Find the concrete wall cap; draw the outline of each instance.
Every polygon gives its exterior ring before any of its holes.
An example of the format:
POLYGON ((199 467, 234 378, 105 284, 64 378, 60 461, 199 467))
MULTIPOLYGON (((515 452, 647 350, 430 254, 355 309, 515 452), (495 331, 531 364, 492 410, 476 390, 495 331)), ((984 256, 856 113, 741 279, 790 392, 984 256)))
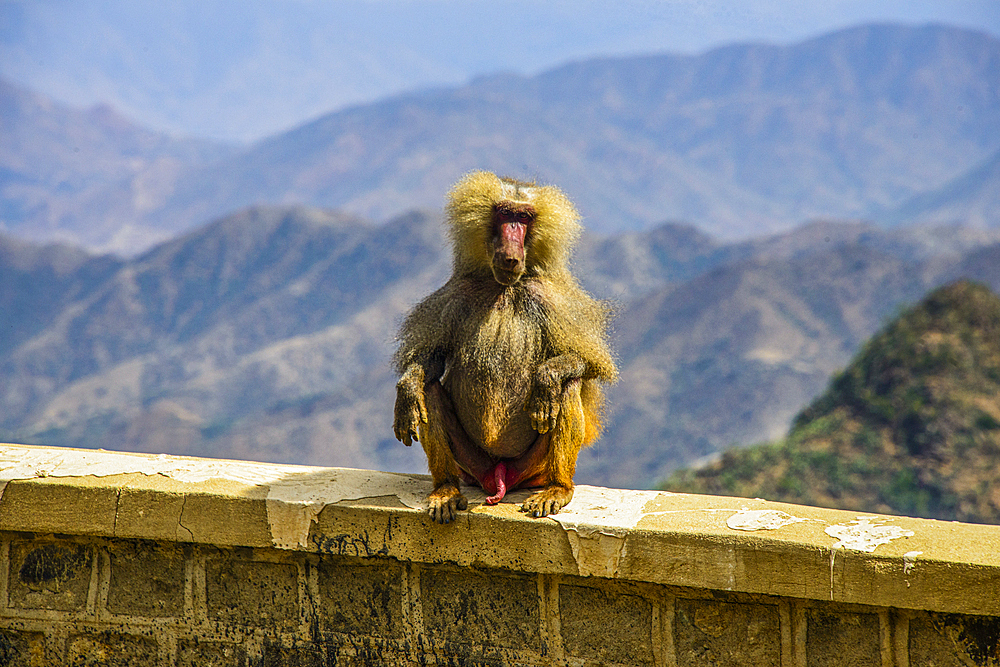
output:
POLYGON ((424 499, 431 488, 430 477, 341 468, 327 468, 8 444, 0 446, 0 530, 143 539, 257 547, 481 567, 495 567, 528 572, 592 576, 662 584, 955 613, 1000 615, 1000 526, 968 524, 789 505, 762 500, 577 486, 573 501, 552 518, 532 519, 517 510, 529 491, 512 492, 499 506, 486 506, 483 492, 465 487, 470 509, 448 527, 435 524, 424 515, 424 499))

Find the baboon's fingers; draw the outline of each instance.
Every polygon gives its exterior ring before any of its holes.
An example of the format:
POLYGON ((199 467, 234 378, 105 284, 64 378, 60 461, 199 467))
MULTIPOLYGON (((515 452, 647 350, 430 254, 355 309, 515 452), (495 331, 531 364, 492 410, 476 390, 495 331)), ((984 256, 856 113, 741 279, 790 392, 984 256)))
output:
POLYGON ((396 421, 393 428, 396 439, 402 442, 407 446, 411 446, 413 441, 419 439, 416 428, 412 426, 403 425, 400 421, 396 421))
POLYGON ((531 414, 531 422, 532 428, 542 435, 549 430, 549 422, 548 415, 540 409, 531 414))
POLYGON ((557 399, 551 403, 548 416, 548 430, 554 430, 556 426, 557 419, 560 411, 560 403, 557 399))
POLYGON ((426 410, 423 404, 423 397, 418 395, 407 400, 403 398, 397 399, 393 428, 395 437, 407 446, 411 446, 413 441, 419 441, 418 422, 427 423, 426 410))
POLYGON ((530 415, 532 426, 538 433, 543 434, 555 428, 560 408, 560 404, 558 400, 548 401, 543 399, 535 402, 534 408, 530 415))
POLYGON ((533 428, 542 435, 555 428, 556 419, 560 406, 558 392, 548 386, 540 386, 536 389, 529 408, 529 414, 533 428))

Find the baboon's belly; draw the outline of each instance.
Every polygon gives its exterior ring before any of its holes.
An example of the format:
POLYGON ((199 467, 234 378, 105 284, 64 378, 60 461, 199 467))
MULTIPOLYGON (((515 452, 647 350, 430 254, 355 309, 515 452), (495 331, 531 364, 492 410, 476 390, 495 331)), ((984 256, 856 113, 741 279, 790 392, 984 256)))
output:
POLYGON ((533 429, 526 409, 531 387, 531 376, 527 373, 513 373, 500 377, 494 377, 459 367, 452 367, 445 382, 445 391, 449 394, 459 421, 472 442, 495 458, 512 458, 521 455, 532 445, 539 434, 533 429))
POLYGON ((444 386, 452 401, 459 420, 471 441, 495 458, 517 457, 529 449, 539 435, 532 427, 526 409, 536 371, 546 348, 541 327, 531 316, 528 297, 515 291, 497 299, 496 303, 466 320, 457 337, 460 343, 449 361, 444 386))

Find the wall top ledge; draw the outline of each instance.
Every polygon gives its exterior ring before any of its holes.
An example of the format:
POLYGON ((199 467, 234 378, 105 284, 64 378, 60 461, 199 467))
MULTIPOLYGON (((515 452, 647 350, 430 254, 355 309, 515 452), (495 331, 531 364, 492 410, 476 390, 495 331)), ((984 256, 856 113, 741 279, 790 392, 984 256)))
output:
POLYGON ((455 523, 440 527, 422 512, 431 481, 427 476, 224 460, 5 444, 0 446, 0 527, 1 531, 199 543, 224 547, 252 547, 487 568, 624 579, 629 581, 953 613, 1000 615, 1000 526, 968 524, 799 506, 760 500, 577 486, 573 501, 553 518, 533 519, 517 511, 528 491, 513 492, 497 506, 486 506, 481 491, 465 487, 470 506, 455 523))

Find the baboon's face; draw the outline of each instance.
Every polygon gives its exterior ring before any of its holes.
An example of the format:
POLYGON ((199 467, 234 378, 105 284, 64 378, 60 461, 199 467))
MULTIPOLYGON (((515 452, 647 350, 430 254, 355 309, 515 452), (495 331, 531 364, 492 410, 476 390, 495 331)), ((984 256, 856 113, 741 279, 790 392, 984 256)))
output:
POLYGON ((530 237, 536 214, 534 209, 530 204, 517 202, 503 201, 495 205, 493 215, 492 246, 493 255, 491 266, 494 277, 498 283, 506 286, 516 283, 525 272, 526 248, 526 240, 530 237))

